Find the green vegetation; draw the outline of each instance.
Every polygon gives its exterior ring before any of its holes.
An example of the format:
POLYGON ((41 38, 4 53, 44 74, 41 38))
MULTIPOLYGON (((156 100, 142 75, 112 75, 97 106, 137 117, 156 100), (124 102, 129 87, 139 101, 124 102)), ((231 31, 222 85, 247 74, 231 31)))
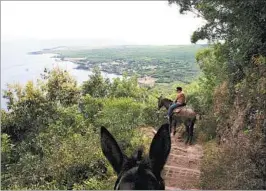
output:
MULTIPOLYGON (((180 12, 192 11, 197 13, 207 20, 207 24, 195 32, 192 37, 193 42, 206 38, 213 41, 213 44, 205 49, 200 49, 195 58, 202 72, 199 78, 192 81, 194 75, 199 73, 189 72, 192 67, 182 70, 192 83, 176 83, 181 80, 172 73, 172 69, 186 66, 184 59, 193 65, 194 61, 192 54, 183 59, 176 54, 177 47, 173 46, 161 47, 119 47, 110 49, 74 51, 69 52, 61 50, 57 53, 71 57, 86 57, 86 61, 93 62, 92 66, 98 66, 97 63, 114 61, 124 67, 130 77, 126 75, 121 79, 117 79, 112 82, 103 79, 100 75, 99 69, 94 69, 94 75, 79 87, 74 79, 67 73, 60 70, 55 70, 45 73, 37 85, 29 81, 24 87, 15 84, 8 87, 5 96, 8 100, 8 111, 1 111, 1 154, 2 160, 1 166, 2 172, 1 177, 2 189, 112 189, 116 178, 109 165, 102 155, 99 140, 99 127, 104 124, 115 136, 120 144, 127 153, 131 153, 134 148, 142 143, 147 146, 148 138, 139 131, 140 127, 150 125, 157 127, 163 123, 162 115, 157 116, 157 96, 162 93, 165 97, 174 98, 175 94, 172 90, 176 85, 182 85, 187 94, 188 104, 201 115, 202 119, 196 122, 196 138, 205 145, 205 153, 202 166, 201 183, 201 189, 266 189, 266 132, 265 128, 266 94, 266 1, 208 0, 174 0, 169 3, 176 3, 181 7, 180 12), (135 69, 137 74, 141 75, 148 74, 158 78, 161 83, 154 88, 149 89, 139 88, 136 77, 131 70, 135 69), (151 65, 156 67, 155 71, 143 68, 151 65), (225 40, 219 44, 217 40, 225 40)), ((106 64, 116 71, 116 64, 106 64)), ((178 47, 184 51, 188 49, 178 47)), ((187 46, 190 52, 191 47, 187 46)))
POLYGON ((224 0, 169 0, 170 3, 175 3, 180 6, 180 13, 185 13, 190 11, 202 17, 206 20, 206 24, 193 33, 191 41, 196 42, 201 39, 207 39, 213 42, 213 46, 206 50, 201 51, 197 56, 197 60, 204 74, 198 83, 193 86, 198 89, 193 92, 191 101, 199 106, 199 110, 204 114, 203 119, 197 124, 199 125, 198 138, 207 141, 216 137, 218 145, 214 143, 206 145, 206 149, 204 161, 202 168, 202 189, 213 189, 217 190, 230 189, 241 189, 245 190, 252 189, 266 189, 266 155, 265 151, 266 145, 266 133, 265 129, 266 113, 266 71, 266 1, 256 0, 252 1, 224 0), (222 39, 225 43, 217 43, 222 39))
POLYGON ((93 76, 79 87, 74 79, 66 72, 60 69, 46 71, 36 85, 29 81, 24 87, 17 84, 10 85, 4 95, 8 100, 8 111, 1 110, 1 138, 2 142, 1 153, 2 160, 1 167, 1 189, 91 189, 112 189, 115 181, 115 176, 110 166, 104 158, 100 149, 99 134, 99 128, 103 125, 115 135, 123 149, 129 154, 142 144, 147 146, 150 140, 138 131, 138 127, 145 125, 158 125, 162 123, 155 114, 156 108, 156 98, 147 96, 147 90, 138 87, 136 79, 126 77, 109 82, 108 87, 100 74, 99 70, 95 69, 93 76))
POLYGON ((199 69, 196 63, 195 58, 196 52, 207 45, 177 45, 175 46, 122 46, 99 49, 70 50, 56 50, 51 52, 58 54, 61 59, 74 58, 82 58, 75 62, 78 64, 78 69, 90 69, 96 66, 100 67, 102 71, 110 73, 122 74, 126 72, 130 76, 134 75, 143 76, 147 75, 157 79, 156 83, 169 83, 174 81, 178 81, 188 83, 197 78, 199 74, 199 69))

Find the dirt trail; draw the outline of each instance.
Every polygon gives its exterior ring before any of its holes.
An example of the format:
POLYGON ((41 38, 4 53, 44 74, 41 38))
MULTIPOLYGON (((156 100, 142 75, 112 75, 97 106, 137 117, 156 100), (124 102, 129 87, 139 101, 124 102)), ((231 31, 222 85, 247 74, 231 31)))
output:
MULTIPOLYGON (((172 144, 170 154, 168 158, 167 162, 162 173, 162 177, 165 179, 166 190, 175 190, 180 189, 185 190, 193 190, 200 189, 199 185, 200 169, 201 160, 203 156, 203 150, 202 146, 198 144, 188 145, 184 144, 183 140, 177 138, 180 136, 177 134, 171 138, 172 144)), ((156 132, 153 128, 149 128, 149 132, 146 131, 149 137, 153 137, 156 132)))

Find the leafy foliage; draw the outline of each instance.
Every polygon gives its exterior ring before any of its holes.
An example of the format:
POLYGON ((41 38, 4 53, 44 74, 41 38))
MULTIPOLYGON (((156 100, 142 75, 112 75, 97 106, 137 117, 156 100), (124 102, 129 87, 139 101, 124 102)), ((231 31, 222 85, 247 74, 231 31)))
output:
POLYGON ((93 97, 104 97, 108 95, 108 90, 111 84, 109 80, 109 79, 104 80, 104 79, 101 75, 99 68, 94 68, 93 73, 94 73, 91 77, 90 75, 90 80, 84 82, 82 87, 82 91, 84 95, 87 94, 91 95, 93 97))
POLYGON ((191 40, 192 42, 196 42, 200 39, 207 39, 212 41, 225 40, 225 54, 223 57, 227 59, 228 63, 228 73, 233 81, 238 81, 246 77, 243 67, 250 65, 250 60, 253 55, 266 55, 266 41, 265 37, 266 25, 266 2, 261 0, 249 1, 242 1, 234 0, 230 1, 222 0, 169 0, 169 4, 175 3, 180 6, 180 12, 183 13, 190 11, 194 12, 206 20, 206 24, 193 33, 191 40))
POLYGON ((216 127, 217 141, 223 145, 223 149, 216 159, 208 159, 203 168, 204 172, 203 177, 204 188, 211 189, 266 189, 266 175, 261 169, 265 170, 266 162, 262 162, 261 158, 265 159, 265 153, 261 148, 265 147, 265 119, 266 97, 265 91, 266 83, 265 79, 266 71, 265 59, 266 53, 266 1, 254 0, 255 1, 221 0, 169 0, 170 4, 175 3, 180 6, 180 13, 191 11, 202 17, 206 20, 206 24, 193 33, 191 40, 192 42, 196 42, 201 39, 207 39, 212 42, 216 43, 212 48, 198 53, 197 58, 203 72, 205 82, 199 84, 199 90, 204 87, 206 91, 196 91, 193 101, 203 104, 203 108, 207 108, 210 112, 206 113, 205 120, 207 125, 216 127), (245 148, 241 147, 244 143, 250 143, 245 148), (205 96, 207 102, 203 101, 202 96, 205 96), (223 40, 222 45, 216 42, 223 40), (218 178, 212 178, 214 173, 218 178), (213 116, 216 119, 214 124, 213 116), (243 139, 243 136, 245 141, 238 141, 243 139), (204 106, 205 102, 208 107, 204 106))
POLYGON ((73 77, 69 75, 66 71, 60 70, 58 67, 50 72, 46 72, 43 76, 44 79, 48 79, 46 83, 42 88, 47 92, 46 96, 48 100, 54 101, 58 101, 60 104, 65 105, 70 105, 76 103, 79 97, 79 90, 77 86, 77 81, 73 79, 73 77))
POLYGON ((147 101, 145 95, 146 90, 139 87, 135 78, 129 78, 125 76, 122 80, 116 80, 108 85, 106 95, 99 91, 106 84, 96 69, 93 76, 82 87, 78 87, 75 80, 66 72, 58 68, 51 71, 46 71, 41 80, 36 84, 32 82, 28 82, 24 87, 18 84, 9 85, 5 95, 9 102, 9 106, 8 111, 1 110, 2 127, 1 132, 1 138, 2 144, 1 151, 2 161, 1 165, 2 173, 1 180, 3 189, 112 189, 114 182, 114 174, 109 165, 103 158, 99 142, 99 127, 104 124, 115 136, 119 138, 121 146, 125 148, 126 152, 131 153, 140 144, 148 141, 136 128, 147 123, 144 114, 147 101), (85 95, 79 94, 81 89, 85 95), (98 80, 99 83, 93 83, 98 80))

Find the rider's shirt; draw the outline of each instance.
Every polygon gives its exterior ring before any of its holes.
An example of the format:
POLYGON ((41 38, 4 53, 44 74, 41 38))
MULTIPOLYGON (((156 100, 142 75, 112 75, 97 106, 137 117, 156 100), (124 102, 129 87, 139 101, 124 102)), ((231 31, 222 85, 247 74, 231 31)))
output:
POLYGON ((185 96, 183 92, 179 93, 177 95, 176 101, 180 103, 180 104, 184 104, 185 102, 185 96))

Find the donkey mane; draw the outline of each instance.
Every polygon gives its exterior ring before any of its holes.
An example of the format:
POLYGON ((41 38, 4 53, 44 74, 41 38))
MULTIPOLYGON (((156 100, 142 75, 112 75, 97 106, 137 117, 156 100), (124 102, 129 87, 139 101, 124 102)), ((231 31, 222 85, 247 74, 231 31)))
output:
POLYGON ((162 100, 170 102, 174 102, 173 101, 167 98, 163 98, 162 100))
POLYGON ((140 165, 138 166, 145 169, 148 168, 152 169, 151 168, 151 162, 149 158, 147 157, 149 156, 143 156, 144 149, 143 146, 141 146, 130 156, 132 157, 128 157, 126 162, 123 165, 123 167, 122 172, 126 171, 134 167, 140 165))

